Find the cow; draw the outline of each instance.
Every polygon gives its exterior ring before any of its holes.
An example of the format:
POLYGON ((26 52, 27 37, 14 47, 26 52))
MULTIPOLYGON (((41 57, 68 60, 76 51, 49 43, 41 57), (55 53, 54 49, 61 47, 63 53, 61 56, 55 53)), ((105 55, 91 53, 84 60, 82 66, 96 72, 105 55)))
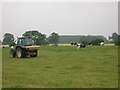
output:
POLYGON ((77 45, 76 41, 74 44, 75 45, 77 45))
POLYGON ((87 46, 84 44, 79 44, 75 42, 76 43, 72 42, 71 41, 71 45, 73 45, 77 46, 77 49, 84 48, 87 46))
POLYGON ((77 44, 77 49, 84 48, 87 46, 84 44, 77 44))
POLYGON ((104 46, 104 42, 102 42, 98 45, 100 46, 104 46))
POLYGON ((71 42, 71 45, 74 45, 74 42, 71 42))
POLYGON ((88 43, 89 46, 92 46, 92 43, 88 43))
POLYGON ((77 45, 77 43, 75 42, 71 42, 71 45, 77 45))

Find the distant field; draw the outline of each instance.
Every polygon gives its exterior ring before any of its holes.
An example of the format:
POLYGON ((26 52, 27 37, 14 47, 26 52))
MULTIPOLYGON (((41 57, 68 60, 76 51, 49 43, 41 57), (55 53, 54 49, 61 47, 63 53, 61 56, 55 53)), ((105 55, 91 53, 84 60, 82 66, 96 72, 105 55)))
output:
MULTIPOLYGON (((71 46, 71 44, 57 44, 60 46, 71 46)), ((114 46, 114 44, 103 44, 106 46, 114 46)), ((0 45, 0 47, 9 47, 9 45, 0 45)), ((49 46, 52 46, 52 44, 49 44, 49 46)))
POLYGON ((42 46, 39 51, 39 56, 35 58, 28 58, 30 57, 18 59, 20 58, 9 58, 9 52, 10 48, 3 48, 3 53, 2 51, 3 58, 2 62, 3 70, 3 77, 2 75, 3 83, 3 88, 117 88, 118 86, 118 65, 118 54, 118 47, 116 46, 91 46, 84 48, 86 49, 77 50, 76 47, 66 46, 50 47, 52 46, 42 46))
POLYGON ((0 45, 0 47, 9 47, 9 45, 0 45))
POLYGON ((115 46, 115 44, 104 44, 104 46, 115 46))
MULTIPOLYGON (((58 44, 58 46, 71 46, 71 44, 58 44)), ((113 44, 104 44, 104 46, 116 46, 113 44)), ((49 46, 52 46, 52 44, 49 44, 49 46)))

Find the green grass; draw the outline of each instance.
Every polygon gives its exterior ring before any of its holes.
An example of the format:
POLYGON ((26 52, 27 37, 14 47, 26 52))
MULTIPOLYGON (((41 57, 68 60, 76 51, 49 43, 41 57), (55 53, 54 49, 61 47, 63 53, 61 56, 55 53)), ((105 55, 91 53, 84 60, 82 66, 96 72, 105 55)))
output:
POLYGON ((9 48, 4 48, 2 54, 3 54, 2 61, 3 69, 3 74, 2 78, 3 88, 114 88, 118 87, 118 47, 116 46, 102 46, 104 47, 96 46, 91 46, 84 49, 78 50, 77 51, 76 47, 66 46, 53 47, 47 46, 42 46, 39 51, 39 53, 38 57, 34 58, 20 58, 22 59, 16 58, 9 58, 9 48))

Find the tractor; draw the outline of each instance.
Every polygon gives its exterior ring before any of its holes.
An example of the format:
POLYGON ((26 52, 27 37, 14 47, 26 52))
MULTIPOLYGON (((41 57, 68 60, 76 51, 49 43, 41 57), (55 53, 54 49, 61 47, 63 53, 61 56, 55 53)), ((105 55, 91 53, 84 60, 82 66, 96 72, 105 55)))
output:
POLYGON ((38 52, 38 48, 39 50, 40 46, 38 46, 35 44, 34 43, 31 36, 26 36, 28 37, 21 37, 17 38, 17 44, 15 46, 11 46, 10 54, 10 58, 11 57, 23 58, 27 56, 33 57, 37 57, 38 52))

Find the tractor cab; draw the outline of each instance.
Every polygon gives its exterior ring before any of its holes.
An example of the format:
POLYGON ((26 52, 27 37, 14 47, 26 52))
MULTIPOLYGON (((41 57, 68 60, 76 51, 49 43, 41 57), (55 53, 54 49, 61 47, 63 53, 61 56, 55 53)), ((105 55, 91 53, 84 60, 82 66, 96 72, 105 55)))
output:
POLYGON ((19 37, 17 41, 17 45, 30 46, 35 45, 32 39, 32 37, 19 37))

